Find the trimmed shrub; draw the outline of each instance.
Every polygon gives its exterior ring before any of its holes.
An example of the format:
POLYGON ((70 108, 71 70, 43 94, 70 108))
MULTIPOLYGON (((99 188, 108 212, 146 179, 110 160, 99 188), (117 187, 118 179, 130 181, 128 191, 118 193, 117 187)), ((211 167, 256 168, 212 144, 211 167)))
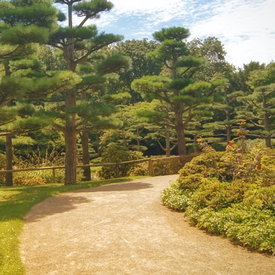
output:
MULTIPOLYGON (((115 144, 112 146, 110 146, 106 148, 102 156, 101 162, 106 163, 116 163, 126 161, 141 159, 143 158, 143 154, 141 152, 128 150, 121 147, 117 147, 115 144)), ((107 167, 103 167, 99 170, 97 175, 101 178, 106 179, 114 178, 117 177, 116 169, 115 166, 105 166, 107 167)), ((134 164, 124 164, 119 166, 119 172, 118 177, 123 177, 128 176, 131 172, 131 168, 136 165, 134 164)), ((148 165, 147 167, 147 172, 148 170, 148 165)))
POLYGON ((161 197, 163 201, 164 205, 165 205, 174 210, 181 211, 185 211, 187 208, 189 203, 190 197, 188 193, 189 192, 185 192, 181 189, 178 188, 180 187, 176 184, 172 184, 170 188, 167 188, 162 191, 161 197))
MULTIPOLYGON (((154 173, 157 177, 159 175, 163 175, 174 174, 179 173, 179 170, 183 168, 182 167, 192 160, 192 159, 200 154, 200 152, 198 153, 193 153, 186 156, 182 156, 181 158, 178 158, 166 160, 160 160, 154 161, 154 173)), ((161 156, 157 156, 157 158, 166 158, 165 154, 161 156)))
POLYGON ((193 192, 199 188, 201 184, 206 184, 209 180, 203 174, 199 173, 195 174, 191 174, 187 176, 183 177, 180 177, 177 181, 179 189, 185 190, 189 190, 193 192))
POLYGON ((267 209, 272 210, 275 214, 275 185, 272 186, 259 188, 258 189, 250 190, 246 193, 245 194, 243 201, 243 203, 251 208, 267 209))
POLYGON ((196 224, 197 227, 204 229, 209 233, 222 235, 230 239, 236 243, 255 250, 272 253, 275 254, 275 217, 273 211, 246 207, 243 203, 238 204, 233 204, 232 207, 225 208, 220 211, 216 211, 211 208, 205 208, 195 211, 194 208, 188 208, 185 214, 192 223, 196 224))
POLYGON ((227 151, 223 152, 216 152, 212 150, 208 150, 185 165, 180 171, 180 176, 175 184, 163 191, 162 196, 164 204, 175 210, 184 211, 190 222, 214 234, 220 234, 244 246, 260 251, 269 252, 275 254, 275 160, 274 150, 262 146, 255 142, 246 147, 243 139, 240 145, 236 144, 229 146, 227 151))

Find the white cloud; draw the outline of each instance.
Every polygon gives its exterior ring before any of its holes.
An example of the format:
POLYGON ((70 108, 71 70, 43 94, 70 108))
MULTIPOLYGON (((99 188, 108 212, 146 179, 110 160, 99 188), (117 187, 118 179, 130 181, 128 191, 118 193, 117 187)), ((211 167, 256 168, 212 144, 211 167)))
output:
POLYGON ((170 1, 164 0, 133 0, 129 1, 121 0, 111 0, 114 5, 114 13, 125 16, 145 14, 149 14, 156 15, 156 17, 159 12, 164 12, 165 10, 166 14, 169 14, 174 13, 174 17, 176 15, 175 11, 179 12, 186 7, 187 1, 177 0, 168 0, 170 1))
MULTIPOLYGON (((221 40, 224 45, 227 52, 227 60, 237 66, 241 67, 252 60, 267 63, 275 59, 275 52, 273 49, 275 45, 275 16, 273 15, 275 10, 275 1, 272 0, 176 0, 111 0, 115 7, 110 12, 102 14, 100 19, 88 22, 96 24, 99 28, 113 33, 124 34, 126 39, 134 39, 151 38, 152 33, 163 27, 182 26, 190 29, 191 35, 191 39, 195 37, 202 38, 210 36, 214 36, 221 40)), ((74 20, 75 24, 79 24, 82 19, 75 17, 74 20)))
POLYGON ((232 0, 221 3, 211 11, 215 14, 206 20, 193 24, 190 29, 193 37, 217 36, 223 43, 228 54, 227 59, 232 63, 241 68, 244 63, 248 63, 252 60, 268 63, 273 60, 275 60, 275 51, 272 49, 275 45, 275 18, 273 14, 275 9, 275 4, 274 0, 266 0, 256 1, 252 0, 248 1, 242 0, 232 0))
POLYGON ((110 13, 103 14, 100 19, 95 21, 91 20, 90 23, 95 23, 98 27, 111 26, 116 24, 119 20, 135 18, 135 19, 139 18, 140 22, 139 27, 141 29, 134 31, 140 35, 143 33, 147 36, 152 34, 154 27, 161 23, 165 22, 169 22, 176 19, 181 17, 187 13, 187 0, 169 0, 171 1, 163 0, 133 0, 129 1, 121 0, 111 0, 114 6, 110 13))

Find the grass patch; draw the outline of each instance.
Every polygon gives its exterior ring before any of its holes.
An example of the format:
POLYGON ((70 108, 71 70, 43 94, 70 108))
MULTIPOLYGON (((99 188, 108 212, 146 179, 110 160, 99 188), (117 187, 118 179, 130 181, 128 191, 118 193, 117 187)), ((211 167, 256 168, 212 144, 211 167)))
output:
POLYGON ((47 198, 58 194, 64 192, 94 187, 112 183, 132 180, 140 177, 130 177, 126 178, 119 178, 107 180, 81 183, 81 184, 65 186, 61 184, 51 184, 35 186, 0 187, 0 275, 21 275, 25 274, 24 266, 21 260, 19 252, 20 244, 19 238, 23 228, 24 222, 24 216, 30 211, 31 207, 47 198))

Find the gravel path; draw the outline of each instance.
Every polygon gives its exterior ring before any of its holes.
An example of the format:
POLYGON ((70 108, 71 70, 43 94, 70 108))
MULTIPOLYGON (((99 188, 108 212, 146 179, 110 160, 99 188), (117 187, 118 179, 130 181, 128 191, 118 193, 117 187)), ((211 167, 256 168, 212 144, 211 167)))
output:
POLYGON ((275 257, 250 252, 239 246, 235 246, 222 237, 212 236, 188 224, 181 213, 173 212, 163 206, 160 197, 161 190, 169 186, 169 181, 177 179, 177 175, 141 179, 130 182, 119 183, 83 190, 66 193, 47 199, 34 207, 25 217, 26 221, 22 236, 21 255, 27 271, 27 275, 85 275, 114 275, 152 275, 195 274, 204 275, 225 274, 236 275, 240 274, 255 275, 275 274, 275 257))

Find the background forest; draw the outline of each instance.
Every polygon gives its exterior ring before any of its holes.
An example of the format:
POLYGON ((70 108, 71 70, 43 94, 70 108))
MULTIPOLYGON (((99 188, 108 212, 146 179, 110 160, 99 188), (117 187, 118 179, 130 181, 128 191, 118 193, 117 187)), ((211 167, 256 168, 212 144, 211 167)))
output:
MULTIPOLYGON (((265 141, 267 147, 272 147, 274 134, 275 98, 275 63, 262 64, 254 60, 238 69, 226 61, 226 47, 215 37, 187 41, 189 30, 179 27, 163 29, 153 34, 154 40, 131 40, 123 41, 122 35, 99 33, 95 25, 84 24, 90 19, 98 18, 101 13, 109 11, 113 6, 111 2, 104 0, 95 0, 88 2, 73 0, 62 0, 54 1, 67 9, 67 16, 53 6, 50 0, 14 0, 0 2, 0 124, 1 146, 0 164, 2 169, 21 168, 37 166, 66 165, 65 174, 58 169, 57 181, 65 181, 65 185, 74 184, 79 179, 91 180, 90 168, 81 173, 77 172, 76 164, 128 161, 154 155, 185 155, 199 151, 199 146, 197 140, 201 137, 214 148, 219 151, 224 150, 229 141, 235 138, 240 127, 246 129, 248 138, 259 138, 265 141), (76 26, 73 22, 73 13, 83 20, 76 26)), ((37 173, 19 174, 14 176, 14 184, 29 184, 29 178, 35 179, 36 184, 51 181, 51 175, 37 173)), ((103 167, 97 174, 102 177, 113 177, 111 170, 103 167)), ((141 174, 142 166, 131 173, 141 174)))

